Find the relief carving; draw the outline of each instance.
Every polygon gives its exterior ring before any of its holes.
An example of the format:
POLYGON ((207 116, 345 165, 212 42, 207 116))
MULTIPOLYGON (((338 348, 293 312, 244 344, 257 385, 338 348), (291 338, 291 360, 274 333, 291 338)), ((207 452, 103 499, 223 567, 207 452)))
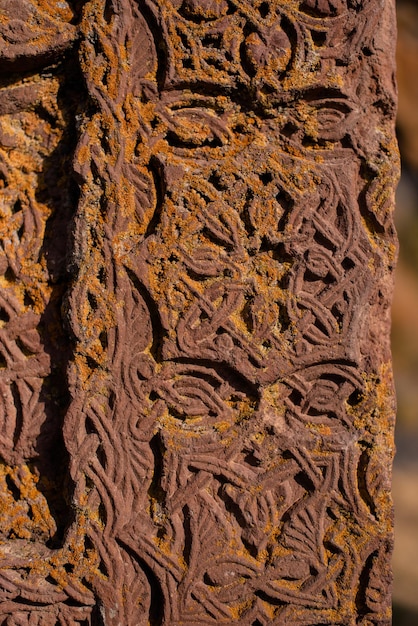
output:
POLYGON ((391 0, 124 0, 46 3, 40 0, 9 0, 0 10, 0 156, 1 160, 0 333, 1 432, 0 437, 0 617, 5 626, 244 624, 250 626, 282 625, 389 626, 392 531, 390 488, 394 412, 389 343, 389 311, 396 246, 391 213, 398 165, 394 138, 393 7, 391 0))

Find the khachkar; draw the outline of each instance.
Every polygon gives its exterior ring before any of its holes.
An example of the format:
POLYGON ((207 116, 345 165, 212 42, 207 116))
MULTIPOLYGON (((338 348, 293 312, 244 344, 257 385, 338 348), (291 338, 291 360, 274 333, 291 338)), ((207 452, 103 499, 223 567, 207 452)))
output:
POLYGON ((78 3, 7 0, 0 7, 1 59, 1 125, 0 370, 1 400, 0 570, 1 624, 9 626, 270 625, 382 626, 390 624, 392 514, 389 487, 393 442, 393 400, 388 333, 392 271, 396 249, 391 216, 397 161, 394 139, 393 0, 94 0, 78 3))

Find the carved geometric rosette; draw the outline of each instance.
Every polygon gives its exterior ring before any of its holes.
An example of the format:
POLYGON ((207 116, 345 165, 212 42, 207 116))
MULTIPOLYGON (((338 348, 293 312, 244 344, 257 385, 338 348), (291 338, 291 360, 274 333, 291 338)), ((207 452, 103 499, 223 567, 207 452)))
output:
POLYGON ((393 0, 89 0, 75 3, 7 0, 0 10, 0 173, 1 195, 0 298, 0 618, 5 626, 137 625, 194 626, 218 624, 319 626, 390 625, 392 514, 390 491, 394 409, 389 343, 389 311, 396 246, 391 215, 398 164, 394 139, 393 0))

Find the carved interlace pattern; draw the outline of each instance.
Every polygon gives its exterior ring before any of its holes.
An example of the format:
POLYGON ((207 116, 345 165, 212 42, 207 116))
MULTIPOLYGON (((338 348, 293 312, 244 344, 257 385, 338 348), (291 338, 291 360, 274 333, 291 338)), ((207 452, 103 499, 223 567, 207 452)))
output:
POLYGON ((6 626, 273 625, 389 626, 390 622, 390 556, 392 536, 389 484, 392 450, 393 408, 388 329, 391 276, 396 249, 391 218, 392 188, 398 171, 393 134, 392 6, 390 0, 96 0, 76 3, 12 0, 0 8, 1 60, 0 115, 0 420, 0 621, 6 626))

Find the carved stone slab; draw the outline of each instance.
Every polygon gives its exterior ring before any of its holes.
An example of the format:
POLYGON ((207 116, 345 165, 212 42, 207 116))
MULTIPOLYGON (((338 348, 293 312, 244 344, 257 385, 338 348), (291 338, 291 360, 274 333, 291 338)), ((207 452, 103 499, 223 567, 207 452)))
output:
POLYGON ((388 626, 390 621, 392 518, 390 491, 394 409, 389 343, 389 311, 396 246, 391 215, 398 164, 394 134, 393 1, 385 0, 99 0, 78 1, 4 0, 0 7, 0 419, 0 621, 3 626, 199 626, 203 625, 388 626))

